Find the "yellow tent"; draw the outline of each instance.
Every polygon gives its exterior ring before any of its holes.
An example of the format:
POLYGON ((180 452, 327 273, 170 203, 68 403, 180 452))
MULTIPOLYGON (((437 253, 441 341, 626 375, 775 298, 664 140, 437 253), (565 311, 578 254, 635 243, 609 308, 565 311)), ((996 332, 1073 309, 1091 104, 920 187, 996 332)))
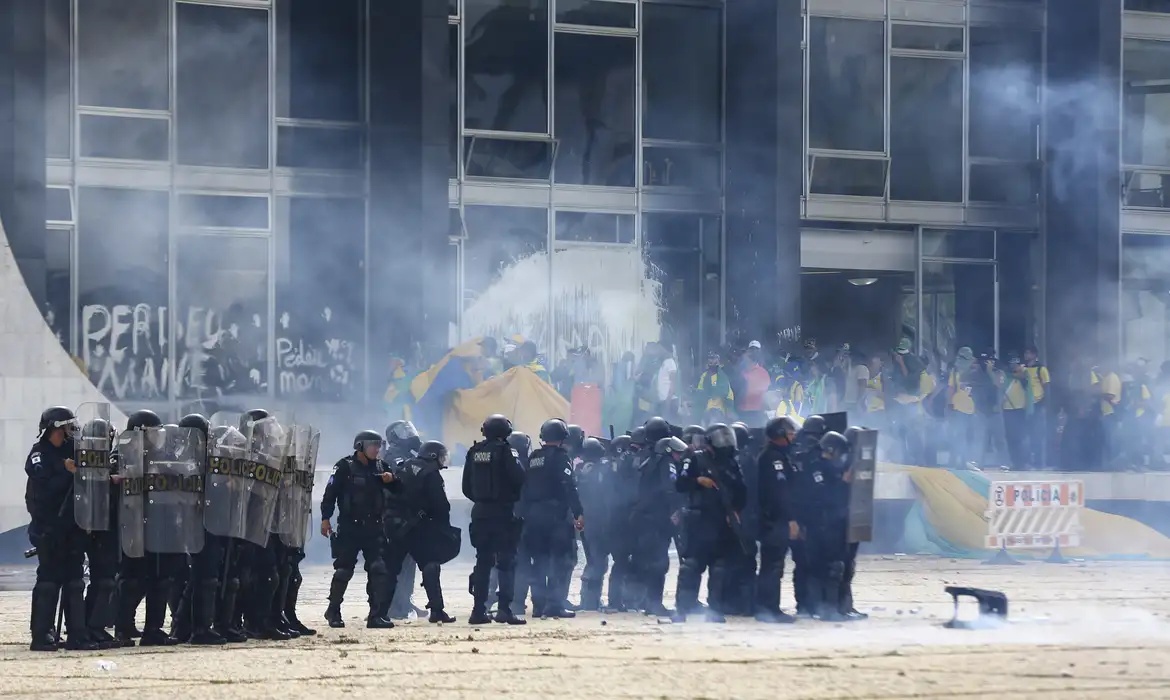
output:
POLYGON ((449 447, 458 444, 468 447, 481 437, 480 427, 487 416, 497 413, 507 416, 511 420, 515 430, 527 433, 536 441, 541 423, 550 418, 568 418, 570 405, 552 386, 538 378, 532 371, 521 365, 479 384, 474 388, 454 392, 454 398, 444 416, 444 440, 449 447))

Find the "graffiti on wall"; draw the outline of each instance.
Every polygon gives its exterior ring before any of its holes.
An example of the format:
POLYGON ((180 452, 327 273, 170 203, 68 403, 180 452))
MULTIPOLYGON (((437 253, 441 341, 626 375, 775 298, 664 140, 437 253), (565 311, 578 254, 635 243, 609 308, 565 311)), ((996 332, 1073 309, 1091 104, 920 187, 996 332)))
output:
POLYGON ((359 356, 355 341, 347 337, 350 333, 342 331, 330 307, 326 306, 316 317, 297 322, 288 310, 278 316, 278 335, 276 341, 276 367, 278 396, 324 399, 341 399, 346 396, 355 377, 356 366, 359 356))

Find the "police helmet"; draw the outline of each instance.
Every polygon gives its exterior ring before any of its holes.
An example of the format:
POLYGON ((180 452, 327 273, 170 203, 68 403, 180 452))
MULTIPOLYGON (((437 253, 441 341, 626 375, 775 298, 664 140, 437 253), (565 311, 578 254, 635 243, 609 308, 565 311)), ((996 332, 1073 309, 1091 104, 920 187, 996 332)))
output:
POLYGON ((570 432, 568 427, 562 419, 554 419, 545 420, 540 429, 539 436, 541 441, 545 443, 560 442, 567 440, 570 436, 570 432))
POLYGON ((645 441, 656 444, 663 438, 671 436, 671 426, 663 417, 652 417, 644 423, 645 435, 645 441))
POLYGON ((43 411, 39 420, 39 432, 43 435, 55 428, 64 428, 67 435, 71 433, 74 426, 76 426, 76 418, 74 413, 71 409, 60 406, 49 408, 43 411))
POLYGON ((162 422, 158 415, 152 411, 146 409, 133 412, 128 416, 127 423, 127 430, 131 430, 143 428, 152 428, 161 426, 162 422))
POLYGON ((376 431, 370 430, 363 430, 354 437, 353 448, 355 452, 364 452, 367 447, 375 445, 380 448, 383 443, 383 436, 376 431))
POLYGON ((513 429, 512 425, 509 419, 502 415, 498 414, 493 414, 484 421, 481 428, 481 432, 486 439, 506 439, 511 433, 513 429))
POLYGON ((862 428, 855 426, 850 426, 843 434, 850 446, 855 445, 858 438, 858 435, 862 428))
POLYGON ((251 429, 253 424, 257 423, 270 417, 270 413, 266 410, 257 408, 246 411, 241 415, 239 428, 241 432, 247 434, 251 429))
POLYGON ((717 423, 707 428, 706 435, 707 441, 714 450, 721 451, 729 451, 734 452, 737 448, 737 439, 735 431, 725 424, 717 423))
POLYGON ((788 416, 779 416, 769 420, 765 427, 765 436, 768 440, 791 439, 798 430, 798 427, 793 419, 788 416))
POLYGON ((395 446, 409 442, 412 438, 419 439, 419 433, 414 425, 410 421, 402 420, 396 420, 387 426, 385 435, 388 443, 395 446))
POLYGON ((574 424, 567 425, 568 435, 566 441, 566 447, 571 451, 576 451, 581 449, 583 442, 586 437, 584 429, 581 426, 574 424))
POLYGON ((185 416, 178 423, 178 428, 193 428, 198 430, 206 436, 209 433, 210 427, 208 420, 203 416, 197 413, 193 413, 185 416))
POLYGON ((748 447, 751 440, 750 434, 747 425, 741 422, 735 422, 730 425, 736 437, 737 446, 741 449, 745 449, 748 447))
POLYGON ((847 438, 843 435, 834 431, 828 431, 821 439, 819 445, 824 459, 830 462, 833 466, 842 471, 848 466, 850 445, 847 438))
POLYGON ((660 439, 655 443, 654 450, 656 454, 681 453, 687 451, 687 445, 679 438, 673 436, 669 436, 660 439))
POLYGON ((424 460, 437 462, 440 467, 446 467, 449 453, 446 447, 442 442, 436 441, 427 441, 420 446, 418 454, 418 458, 424 460))
POLYGON ((531 452, 531 439, 526 433, 518 431, 513 431, 507 438, 508 443, 520 456, 527 457, 531 452))
POLYGON ((637 449, 647 444, 648 441, 645 429, 642 427, 635 427, 630 433, 631 446, 635 449, 637 449))
POLYGON ((109 439, 111 435, 111 426, 108 420, 100 418, 94 418, 85 424, 81 430, 81 437, 89 439, 109 439))
POLYGON ((696 425, 691 425, 684 428, 682 432, 682 440, 692 447, 698 446, 701 442, 702 438, 705 434, 705 430, 702 426, 696 425))
POLYGON ((623 455, 631 449, 631 438, 627 435, 619 435, 610 442, 610 451, 615 456, 623 455))
POLYGON ((596 462, 605 456, 605 449, 600 440, 593 437, 588 437, 583 440, 580 450, 580 455, 582 459, 592 462, 596 462))
POLYGON ((824 435, 827 429, 827 426, 824 418, 818 415, 813 415, 805 420, 801 428, 801 432, 819 437, 824 435))

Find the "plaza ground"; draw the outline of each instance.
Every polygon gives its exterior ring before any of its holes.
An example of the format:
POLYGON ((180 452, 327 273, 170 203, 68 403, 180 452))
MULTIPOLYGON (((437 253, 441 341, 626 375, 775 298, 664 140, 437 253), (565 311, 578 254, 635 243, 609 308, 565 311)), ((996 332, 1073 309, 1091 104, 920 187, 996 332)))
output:
POLYGON ((1170 603, 1164 593, 1170 581, 1170 563, 1075 562, 1064 565, 1034 563, 1017 567, 989 567, 966 561, 898 556, 865 558, 858 564, 857 607, 873 615, 869 621, 846 624, 801 623, 774 627, 735 618, 727 625, 665 624, 634 614, 583 614, 569 621, 530 621, 526 627, 468 627, 467 564, 453 566, 443 573, 449 608, 460 622, 442 627, 415 620, 388 631, 364 629, 364 578, 356 576, 344 610, 349 628, 330 631, 321 621, 330 571, 325 568, 306 569, 300 617, 321 632, 317 637, 283 643, 258 642, 218 648, 131 649, 112 652, 37 654, 27 651, 28 571, 13 570, 0 575, 0 605, 0 697, 62 696, 223 698, 379 697, 422 698, 727 698, 808 698, 951 698, 956 697, 1167 698, 1170 688, 1170 603), (1010 599, 1011 622, 1000 628, 975 631, 947 630, 940 625, 951 616, 951 601, 942 589, 951 583, 1003 590, 1010 599))

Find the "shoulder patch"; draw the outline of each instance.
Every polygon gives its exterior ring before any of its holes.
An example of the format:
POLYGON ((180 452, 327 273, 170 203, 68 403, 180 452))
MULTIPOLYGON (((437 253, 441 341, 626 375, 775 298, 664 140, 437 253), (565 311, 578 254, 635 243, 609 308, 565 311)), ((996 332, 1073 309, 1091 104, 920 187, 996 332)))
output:
POLYGON ((510 449, 511 453, 514 458, 518 460, 519 458, 519 454, 517 450, 515 449, 510 449))
POLYGON ((568 476, 572 476, 572 469, 568 467, 567 466, 564 470, 564 474, 568 476))
POLYGON ((773 466, 775 471, 784 471, 784 465, 782 461, 778 460, 773 462, 773 466))
MULTIPOLYGON (((331 472, 331 476, 336 474, 339 468, 339 465, 334 465, 334 466, 331 472)), ((332 478, 329 480, 332 481, 332 478)))
POLYGON ((31 463, 35 465, 39 465, 42 460, 40 452, 33 452, 30 457, 31 463))

